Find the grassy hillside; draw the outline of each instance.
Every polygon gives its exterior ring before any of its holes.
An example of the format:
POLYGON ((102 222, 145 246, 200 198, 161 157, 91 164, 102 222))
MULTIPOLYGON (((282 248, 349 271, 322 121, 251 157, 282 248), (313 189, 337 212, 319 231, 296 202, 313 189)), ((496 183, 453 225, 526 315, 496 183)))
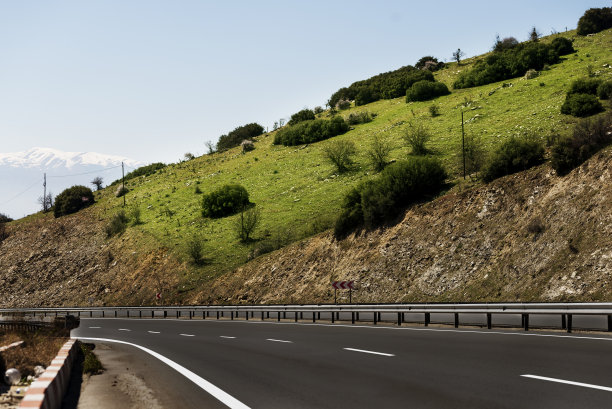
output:
MULTIPOLYGON (((171 165, 148 177, 139 177, 128 182, 127 208, 123 208, 123 198, 114 197, 115 186, 97 192, 95 210, 100 220, 107 221, 119 211, 124 210, 129 214, 135 207, 140 210, 142 223, 130 226, 123 236, 111 241, 128 240, 144 251, 163 248, 186 263, 186 273, 177 279, 184 290, 200 287, 208 281, 245 263, 264 240, 287 243, 312 235, 330 227, 340 211, 340 204, 345 193, 350 187, 374 174, 364 154, 374 135, 384 135, 393 142, 392 159, 402 159, 411 153, 402 138, 408 122, 416 117, 425 120, 433 136, 429 145, 434 155, 441 159, 459 188, 465 184, 459 176, 455 158, 461 141, 460 110, 464 111, 466 133, 479 136, 487 152, 510 136, 532 133, 545 140, 551 134, 568 132, 576 119, 559 113, 569 83, 590 73, 606 79, 612 79, 612 69, 603 66, 612 64, 612 29, 589 37, 577 37, 574 31, 559 34, 575 40, 574 48, 578 51, 531 80, 519 78, 469 89, 453 90, 451 94, 432 101, 407 103, 402 98, 382 101, 342 111, 343 116, 366 110, 377 115, 372 122, 355 126, 353 130, 334 138, 352 140, 358 148, 355 170, 341 175, 336 174, 333 166, 324 159, 322 149, 330 140, 304 146, 285 147, 272 144, 274 133, 265 134, 257 138, 254 151, 243 154, 239 148, 171 165), (206 219, 201 216, 202 194, 196 193, 196 187, 205 194, 227 183, 239 183, 248 189, 251 199, 261 210, 262 222, 253 243, 241 244, 232 228, 237 216, 218 219, 206 219), (188 241, 197 236, 204 240, 206 264, 198 265, 189 264, 186 248, 188 241), (428 109, 433 103, 439 107, 440 116, 431 117, 428 109)), ((455 62, 435 73, 436 79, 450 86, 459 73, 470 68, 481 56, 464 61, 458 66, 455 62)), ((553 41, 551 36, 540 41, 553 41)))

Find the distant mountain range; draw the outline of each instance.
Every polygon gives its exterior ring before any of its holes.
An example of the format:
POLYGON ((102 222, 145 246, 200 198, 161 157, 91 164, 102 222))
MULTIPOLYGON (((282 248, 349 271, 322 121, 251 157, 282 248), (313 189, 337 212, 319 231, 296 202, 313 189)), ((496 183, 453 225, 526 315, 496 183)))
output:
POLYGON ((92 187, 91 180, 98 176, 102 177, 105 185, 121 177, 121 163, 125 163, 126 173, 146 163, 129 158, 92 152, 66 152, 51 148, 36 147, 26 151, 7 153, 0 153, 0 212, 15 218, 19 218, 35 212, 40 209, 37 199, 43 195, 43 175, 47 173, 47 191, 57 195, 66 188, 78 184, 92 187))

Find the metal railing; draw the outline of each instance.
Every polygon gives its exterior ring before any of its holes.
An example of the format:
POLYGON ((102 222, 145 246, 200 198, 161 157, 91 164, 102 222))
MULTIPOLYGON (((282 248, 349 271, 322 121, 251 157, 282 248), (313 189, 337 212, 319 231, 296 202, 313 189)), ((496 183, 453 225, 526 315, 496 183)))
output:
POLYGON ((432 324, 459 326, 502 327, 519 327, 524 329, 537 328, 562 329, 570 333, 574 329, 580 329, 602 331, 612 331, 612 303, 476 303, 446 304, 439 303, 435 304, 335 304, 300 305, 296 304, 266 305, 149 306, 121 306, 0 309, 0 315, 40 316, 44 317, 51 316, 74 315, 79 317, 104 318, 166 318, 174 316, 179 319, 254 319, 284 321, 316 321, 363 323, 393 323, 400 326, 404 323, 418 323, 428 326, 432 324))

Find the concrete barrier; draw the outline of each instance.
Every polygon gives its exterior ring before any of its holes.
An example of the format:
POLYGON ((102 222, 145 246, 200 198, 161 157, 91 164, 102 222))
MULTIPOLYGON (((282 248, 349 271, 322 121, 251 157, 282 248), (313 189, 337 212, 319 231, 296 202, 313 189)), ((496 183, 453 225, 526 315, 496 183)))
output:
POLYGON ((60 409, 63 397, 69 385, 72 368, 77 352, 78 344, 78 340, 69 340, 63 345, 55 359, 51 363, 40 377, 30 385, 19 407, 26 408, 60 409))

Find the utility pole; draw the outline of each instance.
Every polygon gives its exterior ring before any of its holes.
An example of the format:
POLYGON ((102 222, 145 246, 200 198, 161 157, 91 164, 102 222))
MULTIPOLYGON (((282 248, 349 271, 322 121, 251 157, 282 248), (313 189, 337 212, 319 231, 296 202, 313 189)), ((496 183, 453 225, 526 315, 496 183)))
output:
POLYGON ((46 187, 46 173, 44 173, 44 179, 43 186, 44 190, 43 197, 43 212, 46 213, 47 211, 47 206, 46 187))
POLYGON ((126 203, 126 192, 125 181, 124 166, 124 162, 122 162, 122 181, 123 199, 123 207, 125 207, 126 203))
POLYGON ((464 120, 463 109, 461 112, 461 119, 462 139, 462 147, 463 167, 463 175, 464 181, 466 178, 466 166, 465 149, 464 120))

